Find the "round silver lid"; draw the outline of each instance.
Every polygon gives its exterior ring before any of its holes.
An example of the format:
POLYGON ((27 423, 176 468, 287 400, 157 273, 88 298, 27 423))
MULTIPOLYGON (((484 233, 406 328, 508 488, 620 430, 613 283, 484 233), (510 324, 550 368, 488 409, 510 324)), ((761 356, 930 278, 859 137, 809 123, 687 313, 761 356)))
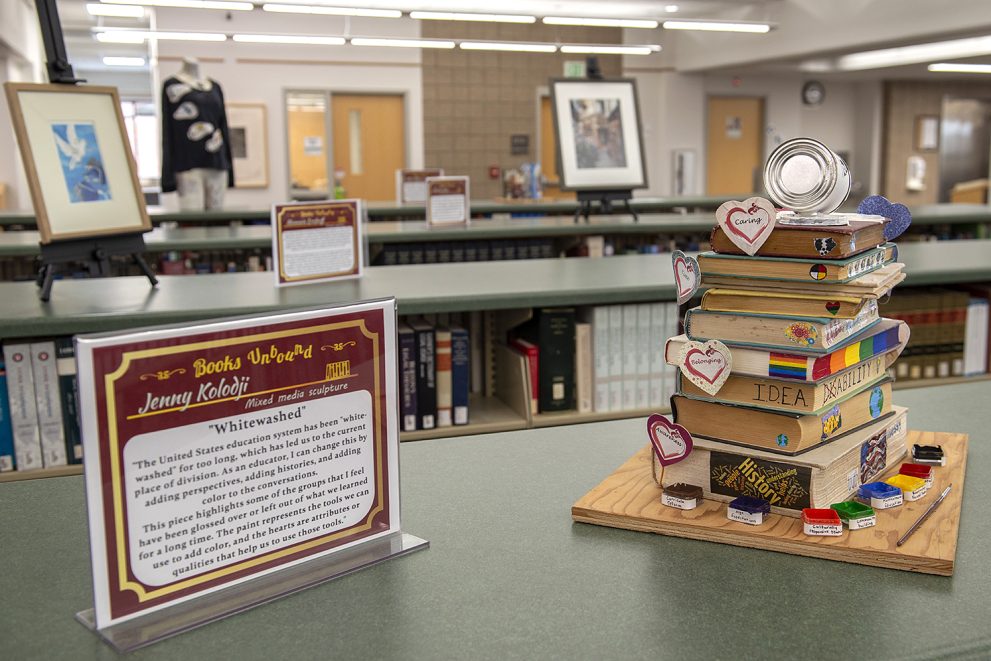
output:
POLYGON ((852 183, 846 163, 823 144, 811 138, 796 138, 782 143, 772 153, 766 162, 763 175, 765 188, 772 200, 781 206, 802 213, 829 213, 839 207, 849 194, 852 183))

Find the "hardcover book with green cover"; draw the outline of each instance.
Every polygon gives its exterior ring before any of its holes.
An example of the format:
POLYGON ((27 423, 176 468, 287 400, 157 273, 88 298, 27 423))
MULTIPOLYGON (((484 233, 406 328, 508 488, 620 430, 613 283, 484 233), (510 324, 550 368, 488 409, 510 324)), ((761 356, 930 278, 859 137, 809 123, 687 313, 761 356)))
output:
POLYGON ((706 252, 699 254, 698 260, 704 283, 707 276, 720 276, 790 282, 819 283, 845 283, 859 276, 877 270, 895 259, 896 247, 890 243, 859 255, 841 260, 831 260, 735 255, 706 252))

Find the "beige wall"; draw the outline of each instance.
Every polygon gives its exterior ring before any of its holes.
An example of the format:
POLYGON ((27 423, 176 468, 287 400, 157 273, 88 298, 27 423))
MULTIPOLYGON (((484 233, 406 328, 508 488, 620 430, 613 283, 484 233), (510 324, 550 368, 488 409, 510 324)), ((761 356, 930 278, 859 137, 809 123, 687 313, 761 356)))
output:
MULTIPOLYGON (((472 197, 478 200, 502 195, 501 181, 489 178, 488 168, 492 165, 508 168, 539 159, 537 90, 548 85, 549 78, 563 76, 563 61, 583 59, 583 55, 514 53, 423 49, 422 56, 425 167, 443 167, 447 174, 470 176, 472 197), (510 138, 513 134, 529 135, 530 152, 526 155, 511 155, 510 138)), ((508 25, 437 21, 423 21, 422 38, 466 37, 479 40, 552 41, 579 43, 622 43, 622 30, 601 28, 562 28, 540 25, 508 25)), ((598 56, 605 77, 621 76, 621 57, 598 56)))

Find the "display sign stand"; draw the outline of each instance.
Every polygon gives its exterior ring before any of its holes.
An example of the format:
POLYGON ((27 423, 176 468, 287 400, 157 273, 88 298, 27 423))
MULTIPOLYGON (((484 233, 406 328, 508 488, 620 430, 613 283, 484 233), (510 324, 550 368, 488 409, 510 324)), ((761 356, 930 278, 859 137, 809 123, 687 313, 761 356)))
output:
POLYGON ((622 202, 626 212, 632 215, 634 222, 638 222, 639 218, 637 213, 633 210, 630 204, 632 197, 632 190, 607 190, 603 191, 589 190, 577 190, 577 199, 580 204, 575 213, 574 222, 578 223, 582 216, 587 224, 592 208, 592 203, 599 201, 601 213, 608 214, 612 212, 614 202, 622 202))
MULTIPOLYGON (((104 277, 111 275, 109 268, 110 256, 129 255, 147 277, 153 287, 158 283, 157 279, 141 255, 146 251, 142 234, 123 235, 62 241, 41 245, 41 265, 36 282, 41 289, 40 300, 49 302, 54 278, 63 265, 71 263, 85 264, 91 276, 104 277)), ((47 60, 46 64, 50 82, 54 84, 73 85, 86 80, 76 78, 72 67, 68 60, 61 26, 55 0, 37 0, 36 5, 47 60)))
POLYGON ((376 539, 346 550, 326 556, 213 593, 209 595, 134 619, 100 629, 96 628, 94 609, 87 609, 76 614, 76 620, 95 633, 118 652, 125 653, 269 602, 294 593, 347 575, 390 559, 399 557, 429 547, 428 541, 407 533, 398 532, 388 537, 376 539))

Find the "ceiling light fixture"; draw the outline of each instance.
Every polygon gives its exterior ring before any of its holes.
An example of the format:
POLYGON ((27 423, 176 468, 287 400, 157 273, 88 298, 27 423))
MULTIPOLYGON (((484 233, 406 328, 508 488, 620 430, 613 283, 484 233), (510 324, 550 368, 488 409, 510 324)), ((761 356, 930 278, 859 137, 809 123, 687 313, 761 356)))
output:
POLYGON ((553 44, 525 43, 519 42, 462 42, 458 45, 461 49, 468 50, 523 52, 530 52, 551 53, 556 52, 557 46, 553 44))
POLYGON ((969 73, 991 74, 991 64, 977 64, 955 63, 933 63, 928 66, 928 70, 932 72, 969 73))
POLYGON ((664 11, 668 13, 675 13, 679 11, 679 5, 675 4, 669 4, 664 7, 664 11))
POLYGON ((234 34, 232 38, 234 42, 249 43, 286 44, 309 45, 345 45, 346 39, 342 37, 318 36, 294 35, 262 34, 234 34))
POLYGON ((366 38, 356 37, 351 39, 350 43, 355 46, 386 47, 425 48, 448 49, 453 49, 456 45, 454 41, 438 40, 403 39, 381 38, 366 38))
POLYGON ((96 40, 105 43, 126 43, 133 44, 153 40, 207 41, 214 42, 227 41, 227 35, 216 33, 176 32, 160 31, 111 30, 96 33, 96 40))
POLYGON ((508 23, 531 24, 536 22, 536 17, 528 15, 499 14, 477 13, 447 12, 420 11, 411 11, 409 14, 410 18, 421 20, 440 20, 485 22, 508 23))
POLYGON ((93 16, 115 17, 122 18, 143 18, 145 13, 145 8, 133 4, 121 5, 117 5, 98 3, 87 3, 86 8, 88 13, 93 16))
POLYGON ((584 54, 610 54, 633 55, 649 55, 661 50, 660 45, 614 45, 572 44, 570 45, 563 45, 559 48, 562 53, 584 54))
POLYGON ((346 7, 333 7, 313 5, 281 4, 277 3, 266 3, 262 5, 262 11, 282 13, 307 14, 387 18, 402 18, 402 12, 398 10, 358 8, 346 7))
POLYGON ((175 8, 209 9, 233 11, 251 11, 255 7, 252 2, 225 0, 101 0, 104 4, 125 5, 136 5, 156 7, 175 8))
POLYGON ((770 31, 772 26, 766 23, 740 22, 694 20, 665 20, 662 25, 664 29, 728 32, 749 33, 766 33, 770 31))
POLYGON ((622 19, 579 17, 565 17, 549 16, 543 18, 542 22, 549 25, 582 26, 595 27, 613 27, 632 28, 653 29, 658 27, 658 21, 654 20, 640 19, 622 19))
POLYGON ((104 56, 102 59, 103 64, 109 66, 136 67, 140 67, 144 66, 146 62, 143 57, 110 56, 104 56))
POLYGON ((855 53, 843 56, 837 59, 837 67, 842 70, 849 71, 931 62, 935 60, 963 58, 991 54, 991 35, 981 37, 967 38, 855 53))

